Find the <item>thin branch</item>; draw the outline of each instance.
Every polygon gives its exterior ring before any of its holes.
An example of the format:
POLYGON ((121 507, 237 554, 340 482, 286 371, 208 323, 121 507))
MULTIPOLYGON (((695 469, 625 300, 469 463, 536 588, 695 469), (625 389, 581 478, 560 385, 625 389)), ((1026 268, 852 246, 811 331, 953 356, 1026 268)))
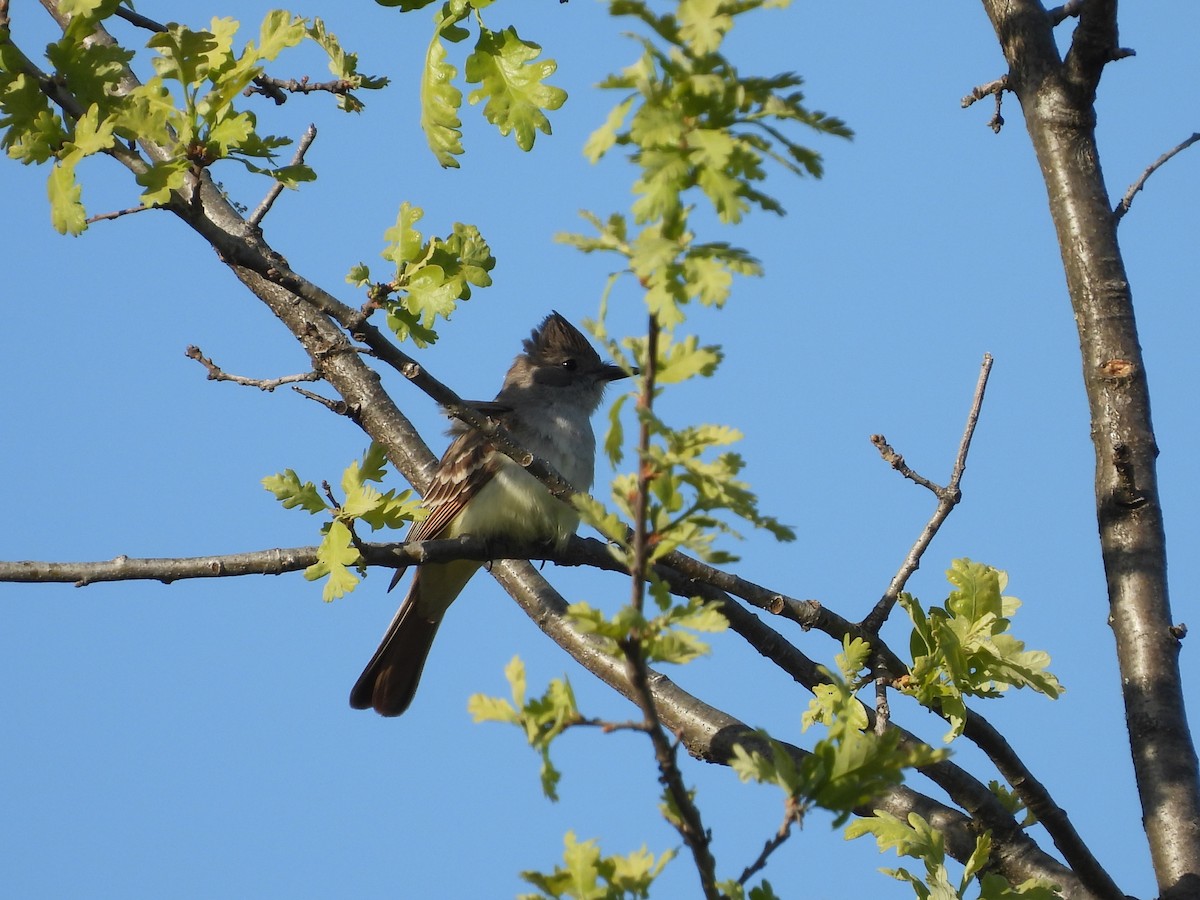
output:
MULTIPOLYGON (((0 583, 72 583, 80 587, 96 583, 145 580, 167 583, 196 578, 235 577, 249 575, 276 575, 303 570, 317 561, 318 546, 308 546, 251 551, 231 554, 175 558, 138 558, 121 555, 110 560, 81 562, 24 561, 0 561, 0 583)), ((546 548, 541 545, 464 537, 420 542, 364 542, 359 548, 367 565, 403 569, 409 566, 460 560, 546 559, 546 548)))
POLYGON ((138 13, 133 10, 123 6, 117 6, 112 13, 122 19, 137 27, 154 32, 159 33, 165 32, 167 29, 165 25, 138 13))
POLYGON ((970 94, 962 98, 961 105, 965 109, 985 97, 990 95, 994 96, 995 104, 994 114, 987 124, 997 135, 1001 130, 1004 124, 1004 119, 1002 115, 1002 103, 1004 91, 1009 90, 1009 76, 1005 75, 989 83, 973 88, 970 94))
MULTIPOLYGON (((493 566, 492 574, 543 631, 588 670, 622 694, 633 699, 633 690, 623 661, 610 656, 594 638, 577 632, 566 613, 566 602, 530 564, 520 562, 502 561, 493 566)), ((650 670, 649 682, 660 717, 670 731, 679 736, 689 753, 698 759, 726 764, 733 758, 734 747, 740 744, 747 752, 771 753, 771 745, 744 723, 690 695, 661 673, 650 670)), ((947 853, 962 862, 974 851, 976 836, 970 820, 955 810, 901 785, 888 789, 856 813, 869 816, 879 808, 904 820, 910 812, 917 812, 945 836, 947 853)), ((1015 833, 994 836, 997 849, 992 856, 998 871, 1011 882, 1019 884, 1031 877, 1045 877, 1061 885, 1066 896, 1087 896, 1076 874, 1042 851, 1030 837, 1018 829, 1015 833)), ((806 751, 778 742, 799 763, 808 755, 806 751)))
POLYGON ((141 205, 137 206, 96 215, 90 217, 85 220, 85 224, 90 225, 101 221, 114 220, 118 218, 152 209, 160 208, 161 207, 141 205))
POLYGON ((987 96, 1002 94, 1009 87, 1008 80, 1008 75, 1004 75, 992 81, 975 87, 961 101, 961 107, 965 109, 987 96))
MULTIPOLYGON (((258 206, 248 218, 247 223, 253 227, 259 227, 262 220, 270 210, 274 202, 284 189, 284 184, 276 179, 258 206)), ((292 166, 298 166, 302 164, 306 153, 317 135, 316 125, 310 123, 298 143, 296 151, 290 164, 292 166)))
POLYGON ((302 547, 255 551, 214 556, 175 558, 133 558, 122 555, 106 561, 84 562, 0 561, 0 582, 21 583, 70 583, 80 588, 94 583, 144 580, 157 581, 168 584, 178 580, 249 575, 277 575, 305 569, 317 561, 317 547, 302 547))
POLYGON ((188 358, 195 360, 205 367, 208 373, 207 380, 226 381, 245 386, 251 386, 267 392, 272 392, 280 386, 300 382, 313 382, 321 380, 321 376, 315 372, 283 376, 272 379, 257 379, 226 373, 209 358, 205 357, 199 347, 192 345, 186 349, 185 354, 188 358))
MULTIPOLYGON (((640 630, 635 630, 620 644, 625 655, 628 679, 633 688, 633 698, 643 712, 645 729, 652 743, 660 781, 675 815, 666 816, 691 851, 699 875, 704 897, 717 900, 722 896, 716 885, 715 862, 711 852, 710 835, 679 771, 675 747, 664 731, 649 683, 640 630)), ((631 606, 639 615, 643 612, 649 552, 648 512, 651 483, 655 475, 650 456, 651 427, 649 417, 654 398, 659 326, 657 316, 650 313, 645 358, 637 406, 642 415, 639 431, 637 489, 634 507, 634 525, 631 546, 631 606)))
POLYGON ((1120 221, 1130 209, 1136 194, 1142 190, 1150 176, 1176 155, 1196 143, 1200 141, 1200 132, 1197 132, 1155 160, 1129 188, 1113 212, 1113 217, 1116 222, 1120 221))
POLYGON ((268 96, 278 104, 284 102, 281 98, 286 93, 310 94, 316 92, 327 92, 337 95, 346 95, 355 88, 355 83, 346 79, 336 79, 325 82, 311 82, 308 76, 303 76, 299 79, 280 79, 264 75, 254 78, 252 85, 243 90, 243 96, 250 96, 257 93, 268 96))
POLYGON ((947 490, 919 474, 908 466, 904 457, 893 448, 882 434, 875 434, 870 437, 871 442, 877 449, 884 461, 904 477, 918 485, 927 489, 941 499, 947 490))
POLYGON ((328 398, 306 390, 297 386, 293 386, 292 390, 310 400, 324 407, 335 414, 341 416, 347 416, 351 418, 355 418, 352 414, 352 410, 350 406, 345 400, 328 398))
POLYGON ((802 824, 804 810, 801 804, 793 797, 789 796, 785 802, 786 806, 784 819, 774 835, 766 841, 762 850, 753 863, 745 869, 739 877, 738 883, 745 886, 750 879, 765 867, 770 856, 784 844, 791 834, 793 825, 802 824))
POLYGON ((920 565, 921 558, 943 523, 961 499, 960 483, 965 471, 967 457, 978 420, 993 361, 991 354, 985 354, 949 484, 943 488, 925 479, 907 467, 902 457, 893 450, 879 434, 871 437, 886 461, 908 478, 932 491, 938 499, 937 507, 879 601, 862 623, 862 629, 876 635, 887 619, 907 581, 920 565))

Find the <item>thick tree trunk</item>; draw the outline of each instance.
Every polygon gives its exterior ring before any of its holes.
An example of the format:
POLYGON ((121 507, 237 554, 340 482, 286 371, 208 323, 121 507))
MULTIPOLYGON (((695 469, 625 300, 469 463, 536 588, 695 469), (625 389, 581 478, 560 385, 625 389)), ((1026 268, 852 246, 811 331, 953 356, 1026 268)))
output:
POLYGON ((1137 334, 1133 305, 1095 139, 1095 93, 1104 65, 1128 53, 1117 48, 1116 0, 1090 0, 1082 5, 1070 52, 1061 60, 1054 40, 1052 15, 1031 0, 983 0, 1010 67, 1008 85, 1018 96, 1047 189, 1079 336, 1096 458, 1095 486, 1098 522, 1109 595, 1109 618, 1115 634, 1130 741, 1146 831, 1163 900, 1200 896, 1200 804, 1196 755, 1186 717, 1178 663, 1179 643, 1173 632, 1167 589, 1164 531, 1156 475, 1157 448, 1151 422, 1148 382, 1137 334))

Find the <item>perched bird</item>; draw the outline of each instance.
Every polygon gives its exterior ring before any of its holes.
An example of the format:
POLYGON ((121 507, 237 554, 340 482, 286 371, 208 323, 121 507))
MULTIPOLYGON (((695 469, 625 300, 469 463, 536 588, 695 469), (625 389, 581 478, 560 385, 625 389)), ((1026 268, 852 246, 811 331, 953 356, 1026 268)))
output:
MULTIPOLYGON (((630 374, 617 366, 603 362, 584 335, 555 311, 532 332, 508 372, 492 406, 501 411, 495 415, 518 444, 551 464, 576 490, 589 491, 594 475, 595 439, 590 419, 599 406, 606 384, 630 374)), ((410 530, 408 541, 454 538, 466 534, 481 538, 564 544, 577 529, 578 514, 511 458, 492 447, 480 431, 457 421, 450 429, 454 438, 441 460, 423 502, 430 514, 410 530)), ((410 587, 376 651, 351 691, 349 704, 356 709, 373 708, 384 716, 398 716, 409 707, 440 623, 446 611, 482 563, 464 560, 419 566, 410 587)))

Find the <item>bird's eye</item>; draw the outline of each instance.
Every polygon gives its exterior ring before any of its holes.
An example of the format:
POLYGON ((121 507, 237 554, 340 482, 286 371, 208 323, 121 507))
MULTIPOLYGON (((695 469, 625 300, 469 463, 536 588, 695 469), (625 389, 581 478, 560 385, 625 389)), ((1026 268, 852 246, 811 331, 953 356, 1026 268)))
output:
POLYGON ((575 371, 577 367, 577 361, 573 358, 568 358, 562 361, 561 366, 564 369, 568 371, 575 371))

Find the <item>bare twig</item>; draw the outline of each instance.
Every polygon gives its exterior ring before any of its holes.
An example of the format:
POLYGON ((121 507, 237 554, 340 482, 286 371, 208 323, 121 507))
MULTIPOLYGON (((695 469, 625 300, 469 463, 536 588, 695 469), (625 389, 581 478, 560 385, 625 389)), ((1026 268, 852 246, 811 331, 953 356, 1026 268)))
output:
POLYGON ((161 33, 167 30, 166 26, 160 23, 123 6, 117 6, 114 10, 114 15, 123 19, 133 25, 147 30, 161 33))
POLYGON ((346 416, 350 415, 351 409, 349 404, 344 399, 331 399, 306 390, 297 386, 293 386, 293 391, 314 402, 318 403, 337 415, 342 416, 346 416))
POLYGON ((1155 160, 1130 187, 1113 212, 1114 219, 1118 222, 1128 213, 1136 194, 1142 190, 1150 176, 1173 157, 1194 144, 1200 141, 1200 132, 1197 132, 1155 160))
POLYGON ((327 92, 337 95, 347 94, 355 88, 354 82, 344 79, 337 79, 325 82, 312 82, 307 75, 299 79, 279 79, 264 75, 254 78, 252 85, 243 90, 243 96, 250 96, 257 93, 270 97, 278 104, 282 104, 286 98, 284 93, 294 93, 307 94, 317 92, 327 92))
POLYGON ((770 856, 790 837, 793 825, 802 824, 803 816, 805 811, 803 805, 793 797, 786 798, 785 817, 775 834, 765 842, 763 849, 753 863, 745 869, 739 877, 738 883, 744 886, 751 878, 765 867, 770 856))
POLYGON ((970 94, 962 98, 961 105, 964 109, 987 96, 992 95, 995 100, 995 112, 987 124, 995 133, 999 133, 1005 123, 1002 114, 1002 100, 1004 92, 1009 89, 1009 76, 1005 75, 993 81, 973 88, 970 94))
POLYGON ((138 206, 95 215, 87 218, 85 224, 93 224, 100 221, 113 220, 124 216, 133 214, 159 207, 140 205, 138 206))
MULTIPOLYGON (((137 558, 121 555, 111 560, 82 562, 0 561, 0 583, 72 583, 80 587, 103 582, 148 580, 169 583, 186 579, 259 575, 276 575, 303 570, 317 561, 318 547, 309 546, 241 552, 232 554, 177 558, 137 558)), ((482 561, 497 559, 542 559, 545 547, 465 537, 432 541, 391 543, 363 542, 359 549, 368 565, 402 569, 408 566, 468 559, 482 561)))
POLYGON ((974 87, 969 94, 962 98, 961 103, 962 108, 968 108, 976 102, 988 96, 1001 94, 1008 89, 1008 76, 1004 75, 990 82, 974 87))
POLYGON ((272 379, 257 379, 226 373, 210 359, 204 356, 200 348, 193 345, 187 348, 185 352, 186 357, 196 360, 208 370, 207 380, 226 381, 245 386, 251 386, 267 392, 272 392, 280 386, 300 382, 313 382, 321 380, 321 376, 315 372, 311 372, 284 376, 272 379))
POLYGON ((921 557, 947 517, 961 499, 960 483, 965 470, 967 456, 978 419, 993 361, 991 354, 985 354, 983 360, 972 403, 949 482, 946 487, 940 487, 912 471, 879 434, 871 437, 886 461, 908 478, 932 491, 938 499, 937 507, 879 601, 861 624, 864 631, 876 635, 886 620, 910 576, 919 568, 921 557))
MULTIPOLYGON (((284 189, 284 184, 276 179, 257 207, 247 219, 248 224, 258 228, 262 220, 269 211, 277 198, 284 189)), ((297 166, 302 164, 306 153, 318 133, 315 124, 309 124, 298 143, 297 148, 290 165, 297 166)))
POLYGON ((940 498, 946 489, 925 478, 910 468, 901 454, 894 450, 882 434, 874 434, 869 438, 884 460, 904 477, 929 490, 940 498))

